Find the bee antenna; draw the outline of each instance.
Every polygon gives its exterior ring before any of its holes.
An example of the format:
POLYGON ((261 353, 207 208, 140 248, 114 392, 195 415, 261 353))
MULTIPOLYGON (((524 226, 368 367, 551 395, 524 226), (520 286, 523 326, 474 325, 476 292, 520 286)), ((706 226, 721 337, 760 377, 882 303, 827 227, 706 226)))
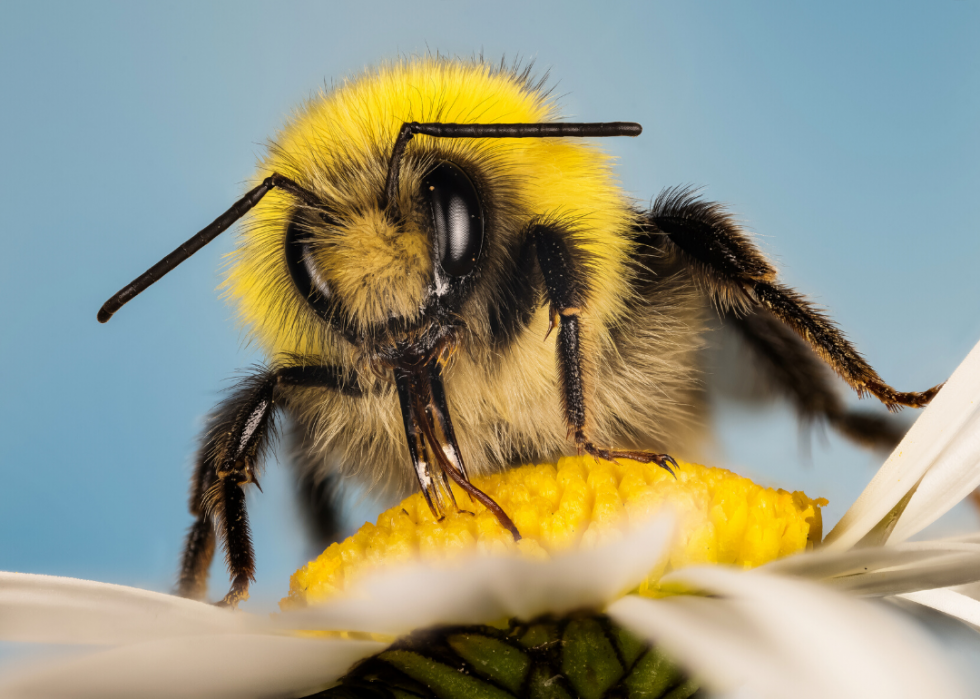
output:
POLYGON ((402 125, 392 150, 384 194, 384 208, 389 208, 397 197, 400 166, 408 142, 417 134, 448 138, 527 138, 564 137, 592 137, 639 136, 642 131, 641 124, 630 122, 570 123, 556 122, 542 123, 490 124, 427 123, 407 122, 402 125))
POLYGON ((219 217, 110 298, 99 310, 97 318, 100 323, 105 323, 125 304, 141 293, 230 227, 256 205, 273 188, 278 187, 295 195, 307 205, 322 209, 322 204, 314 194, 284 176, 274 173, 246 194, 219 217))

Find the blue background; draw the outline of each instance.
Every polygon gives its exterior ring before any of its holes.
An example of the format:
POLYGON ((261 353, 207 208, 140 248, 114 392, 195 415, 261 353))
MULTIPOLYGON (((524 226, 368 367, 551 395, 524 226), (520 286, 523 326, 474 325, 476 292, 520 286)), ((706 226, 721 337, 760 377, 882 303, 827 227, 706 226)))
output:
MULTIPOLYGON (((94 317, 103 300, 211 220, 240 195, 266 140, 296 104, 323 86, 390 57, 423 52, 532 58, 540 71, 549 70, 568 118, 585 121, 634 120, 644 124, 643 137, 604 143, 619 159, 624 188, 643 201, 672 184, 704 184, 706 197, 729 203, 781 266, 783 279, 826 306, 885 379, 902 390, 923 389, 944 380, 980 336, 975 275, 980 252, 975 213, 980 181, 980 5, 971 1, 866 4, 611 2, 604 8, 579 3, 463 3, 417 0, 394 3, 235 3, 138 5, 126 3, 4 3, 0 35, 0 236, 0 348, 3 394, 0 417, 0 569, 67 575, 169 590, 188 518, 187 483, 201 420, 237 370, 258 361, 215 291, 223 256, 234 246, 234 234, 222 236, 102 327, 94 317)), ((859 493, 882 458, 828 435, 807 448, 789 408, 781 404, 749 409, 718 398, 716 462, 768 483, 831 498, 825 516, 831 525, 859 493)), ((282 469, 270 464, 262 495, 249 494, 259 567, 251 610, 271 609, 287 589, 288 575, 310 555, 292 507, 292 488, 282 469)), ((977 529, 977 512, 961 507, 939 530, 977 529)), ((224 570, 215 568, 213 594, 224 591, 224 570)))

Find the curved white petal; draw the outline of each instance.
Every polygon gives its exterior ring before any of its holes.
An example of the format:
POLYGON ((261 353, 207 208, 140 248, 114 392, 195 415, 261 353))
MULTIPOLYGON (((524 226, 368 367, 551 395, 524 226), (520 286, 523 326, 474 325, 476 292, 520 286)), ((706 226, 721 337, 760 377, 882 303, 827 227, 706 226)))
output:
POLYGON ((292 696, 326 687, 335 682, 358 660, 383 650, 384 644, 366 641, 302 638, 268 635, 199 636, 170 638, 123 646, 66 661, 44 663, 0 682, 0 695, 6 699, 133 699, 174 698, 229 699, 292 696))
POLYGON ((279 622, 290 628, 342 629, 397 634, 437 624, 470 624, 494 621, 511 617, 532 618, 544 613, 561 614, 575 609, 601 606, 638 585, 650 572, 665 552, 673 527, 673 517, 658 516, 627 534, 619 541, 589 550, 557 555, 549 561, 536 561, 513 557, 472 558, 459 567, 443 569, 420 565, 386 572, 366 579, 360 586, 359 598, 342 598, 312 609, 284 614, 279 622))
POLYGON ((163 637, 237 632, 269 626, 268 622, 259 617, 217 608, 211 605, 164 594, 113 584, 53 576, 0 572, 0 640, 69 644, 116 644, 163 637))
MULTIPOLYGON (((980 343, 971 351, 918 419, 863 492, 825 539, 824 547, 841 550, 850 548, 875 527, 930 470, 942 462, 943 467, 921 482, 920 488, 926 488, 926 494, 913 511, 913 519, 900 531, 903 537, 912 536, 926 522, 938 517, 960 500, 952 498, 961 492, 965 495, 977 464, 970 434, 980 409, 980 343)), ((910 508, 919 496, 917 492, 909 503, 910 508)))
MULTIPOLYGON (((972 532, 968 533, 942 538, 944 539, 933 540, 938 543, 945 542, 954 542, 973 543, 980 544, 980 533, 976 532, 972 532)), ((905 546, 910 544, 901 544, 905 546)), ((914 542, 918 544, 922 542, 914 542)))
POLYGON ((896 596, 898 597, 931 608, 958 619, 980 629, 980 601, 950 589, 939 589, 937 590, 925 590, 896 596))
POLYGON ((887 596, 954 586, 974 582, 980 579, 980 555, 973 553, 957 553, 936 557, 902 566, 882 569, 869 573, 844 576, 829 579, 824 582, 834 588, 859 595, 870 596, 887 596))
MULTIPOLYGON (((926 474, 888 539, 888 544, 905 541, 935 521, 980 486, 980 410, 976 410, 969 422, 965 424, 944 450, 933 466, 926 474)), ((980 394, 975 400, 980 406, 980 394)))
POLYGON ((751 697, 804 699, 884 697, 962 697, 966 695, 929 640, 908 624, 880 608, 847 597, 808 582, 756 572, 745 572, 714 567, 686 569, 665 577, 663 583, 678 583, 711 593, 713 597, 680 596, 654 601, 633 596, 614 602, 607 611, 614 620, 664 648, 715 691, 740 691, 751 697))
POLYGON ((955 587, 955 591, 972 599, 980 601, 980 582, 974 582, 969 584, 959 586, 955 587))
MULTIPOLYGON (((817 581, 824 580, 835 577, 870 573, 883 568, 910 565, 945 555, 949 552, 964 552, 963 544, 953 543, 942 547, 930 548, 900 546, 902 547, 873 547, 853 549, 844 551, 823 549, 799 554, 776 560, 760 566, 760 570, 771 573, 795 576, 817 581)), ((976 551, 980 556, 980 548, 974 544, 966 544, 965 551, 976 551)))
POLYGON ((762 567, 765 572, 796 576, 823 582, 839 589, 862 595, 886 596, 921 590, 947 587, 980 580, 980 545, 968 539, 951 539, 935 541, 906 543, 894 546, 860 548, 847 551, 821 550, 774 561, 762 567))

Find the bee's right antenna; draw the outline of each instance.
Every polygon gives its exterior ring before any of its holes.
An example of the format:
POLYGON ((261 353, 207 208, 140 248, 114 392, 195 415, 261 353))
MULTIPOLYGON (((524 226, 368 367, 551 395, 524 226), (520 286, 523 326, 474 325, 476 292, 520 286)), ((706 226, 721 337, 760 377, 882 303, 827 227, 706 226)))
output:
POLYGON ((449 138, 505 138, 592 137, 639 136, 643 128, 637 123, 627 122, 575 123, 551 122, 541 123, 489 124, 429 123, 405 122, 401 128, 392 150, 385 190, 384 208, 388 207, 397 197, 400 163, 409 141, 417 134, 449 138))
POLYGON ((295 195, 308 205, 317 208, 322 208, 322 204, 315 195, 284 176, 274 173, 259 185, 247 193, 228 210, 207 226, 110 298, 98 312, 97 318, 100 323, 105 323, 124 305, 175 268, 231 226, 257 204, 271 189, 278 187, 295 195))

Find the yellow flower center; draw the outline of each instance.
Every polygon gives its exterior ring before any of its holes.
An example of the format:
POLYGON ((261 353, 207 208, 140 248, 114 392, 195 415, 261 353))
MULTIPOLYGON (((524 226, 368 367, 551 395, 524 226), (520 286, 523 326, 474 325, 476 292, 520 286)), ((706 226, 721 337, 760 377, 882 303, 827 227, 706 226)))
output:
POLYGON ((675 478, 658 466, 624 459, 617 462, 599 461, 589 456, 561 458, 557 464, 525 466, 489 477, 474 479, 474 483, 507 512, 524 537, 517 543, 493 515, 454 486, 454 493, 461 510, 436 520, 419 492, 381 514, 376 524, 365 523, 356 534, 334 545, 291 577, 289 596, 280 602, 283 609, 315 604, 353 589, 365 574, 391 564, 446 561, 467 554, 517 554, 536 559, 548 559, 553 554, 575 548, 589 548, 620 538, 629 527, 670 506, 679 518, 670 550, 640 586, 639 593, 657 594, 656 583, 665 572, 694 564, 715 563, 752 567, 806 549, 822 536, 821 509, 827 500, 813 500, 802 493, 764 488, 727 470, 680 462, 675 478))

